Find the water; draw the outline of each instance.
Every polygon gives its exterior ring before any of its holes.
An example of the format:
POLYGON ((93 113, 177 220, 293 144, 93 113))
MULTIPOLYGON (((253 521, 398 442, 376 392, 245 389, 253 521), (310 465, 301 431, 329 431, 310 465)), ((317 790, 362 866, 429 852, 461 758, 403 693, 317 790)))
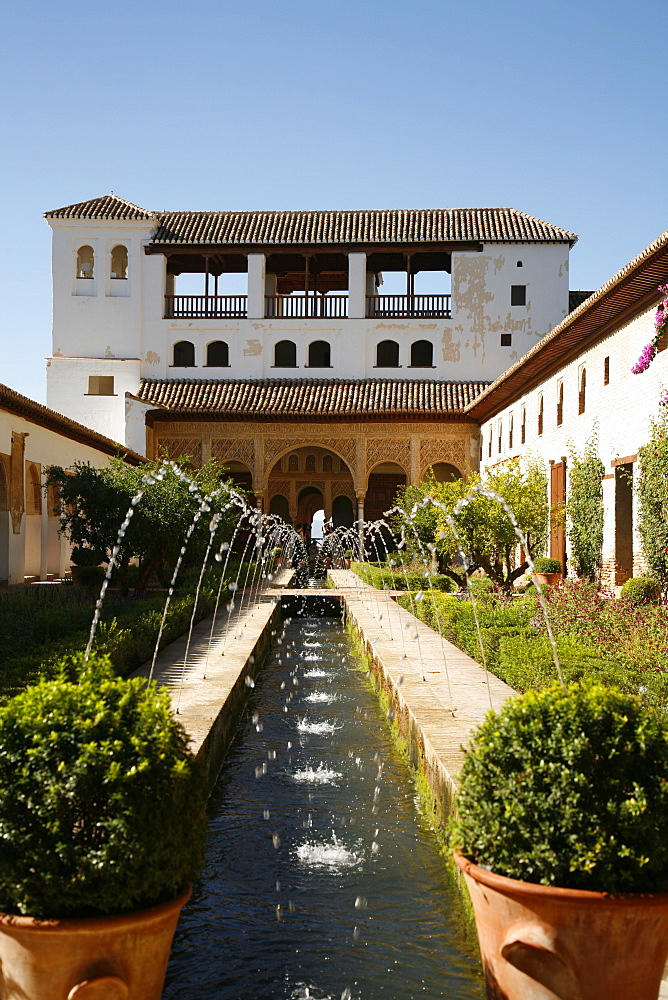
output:
POLYGON ((374 695, 367 688, 339 619, 295 619, 273 650, 251 696, 251 701, 211 799, 213 810, 205 868, 179 924, 163 1000, 408 1000, 446 997, 450 1000, 482 1000, 483 990, 477 962, 464 952, 458 896, 448 882, 432 834, 416 814, 413 788, 405 765, 395 752, 374 695), (317 661, 301 659, 305 641, 317 661), (312 699, 316 694, 337 700, 312 699))

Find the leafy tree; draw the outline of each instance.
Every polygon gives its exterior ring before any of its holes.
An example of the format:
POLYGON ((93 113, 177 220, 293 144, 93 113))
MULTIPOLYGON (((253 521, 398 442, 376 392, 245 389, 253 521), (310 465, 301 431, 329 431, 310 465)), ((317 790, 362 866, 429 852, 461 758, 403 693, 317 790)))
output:
MULTIPOLYGON (((209 536, 209 523, 213 514, 221 511, 230 497, 231 484, 224 481, 221 467, 213 460, 198 470, 187 469, 188 475, 195 485, 194 489, 170 467, 161 470, 162 462, 149 462, 133 467, 117 457, 106 468, 96 469, 85 463, 76 463, 69 469, 51 465, 46 472, 47 486, 57 487, 61 503, 60 520, 61 530, 75 546, 92 549, 99 553, 101 561, 110 561, 119 530, 135 495, 141 490, 145 491, 141 500, 134 508, 116 560, 121 581, 125 582, 129 562, 133 557, 139 559, 140 571, 136 591, 142 593, 153 574, 158 574, 165 581, 177 558, 185 536, 197 513, 203 495, 219 491, 198 523, 190 542, 188 554, 190 559, 202 554, 209 536), (147 484, 144 477, 150 477, 152 481, 147 484)), ((230 537, 232 522, 238 515, 237 508, 227 511, 221 520, 216 536, 217 542, 230 537)))
POLYGON ((642 542, 645 557, 653 575, 659 583, 664 594, 668 592, 668 409, 664 403, 659 419, 652 424, 649 442, 638 450, 638 461, 639 473, 636 486, 636 493, 638 504, 638 527, 642 542))
POLYGON ((605 469, 598 455, 598 445, 596 433, 588 441, 581 456, 571 448, 570 453, 569 488, 566 511, 567 515, 568 534, 577 576, 594 581, 598 580, 602 559, 604 516, 602 479, 605 469))
POLYGON ((485 495, 473 487, 481 486, 501 496, 512 509, 518 525, 526 538, 526 547, 530 556, 538 555, 544 550, 548 524, 547 481, 543 469, 536 463, 529 463, 523 468, 518 460, 511 460, 498 469, 487 473, 483 482, 478 474, 474 474, 467 480, 459 480, 449 483, 436 483, 431 479, 404 489, 400 495, 399 504, 406 513, 406 522, 413 526, 423 544, 436 543, 442 571, 461 586, 465 583, 465 571, 454 566, 461 547, 466 556, 470 573, 481 567, 497 586, 508 591, 515 580, 526 571, 529 563, 517 561, 518 539, 511 519, 500 502, 485 495), (443 506, 422 506, 411 516, 412 506, 429 496, 443 506), (466 501, 456 516, 454 511, 460 501, 466 501), (448 522, 448 515, 455 519, 455 531, 448 522))

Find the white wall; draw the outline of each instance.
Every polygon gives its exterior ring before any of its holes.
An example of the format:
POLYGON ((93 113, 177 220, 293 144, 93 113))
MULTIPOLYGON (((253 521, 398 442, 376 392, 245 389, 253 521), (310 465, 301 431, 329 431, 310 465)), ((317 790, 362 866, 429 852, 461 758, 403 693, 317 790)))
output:
MULTIPOLYGON (((73 358, 53 357, 47 360, 47 406, 116 441, 126 444, 125 411, 125 396, 127 392, 136 393, 140 382, 140 363, 138 359, 123 360, 116 358, 73 358), (114 396, 89 394, 89 377, 98 375, 114 377, 114 396)), ((145 450, 144 446, 139 450, 142 455, 145 450)))
MULTIPOLYGON (((512 455, 526 456, 533 454, 541 457, 547 465, 550 460, 558 461, 573 449, 581 455, 587 442, 596 434, 598 441, 598 453, 605 467, 606 478, 603 482, 606 519, 604 538, 604 564, 609 584, 614 568, 614 540, 615 460, 635 456, 640 446, 647 442, 651 421, 659 412, 659 401, 668 384, 668 350, 658 354, 647 371, 636 375, 630 372, 643 347, 653 339, 655 308, 650 308, 623 325, 554 373, 481 426, 482 448, 482 467, 492 466, 512 455), (585 413, 578 414, 578 381, 582 366, 587 369, 585 413), (563 424, 557 427, 556 417, 558 385, 561 380, 564 387, 563 424), (538 435, 538 416, 541 394, 544 402, 543 434, 538 435), (526 443, 521 445, 522 407, 526 407, 526 443), (514 419, 513 449, 509 449, 509 426, 511 412, 514 419), (604 360, 609 357, 609 385, 604 385, 604 360), (497 445, 499 419, 502 423, 502 447, 500 453, 497 445), (490 431, 492 435, 492 456, 488 451, 490 431)), ((634 531, 634 575, 640 572, 643 564, 639 536, 634 531)))
MULTIPOLYGON (((59 539, 57 532, 58 520, 50 515, 45 493, 42 495, 42 514, 22 515, 19 533, 14 533, 10 512, 0 511, 0 581, 7 581, 11 584, 23 583, 24 575, 44 577, 48 574, 62 575, 69 566, 69 546, 64 539, 59 539)), ((110 461, 109 456, 93 447, 79 443, 65 436, 6 410, 0 409, 0 453, 11 455, 13 433, 26 433, 24 463, 38 463, 43 476, 45 467, 50 465, 71 466, 75 461, 88 462, 96 468, 106 467, 110 461)))
MULTIPOLYGON (((486 245, 481 253, 453 252, 452 319, 300 319, 182 320, 164 319, 165 257, 143 253, 156 222, 89 221, 52 219, 54 292, 53 355, 47 374, 48 405, 116 439, 123 440, 123 392, 136 392, 140 378, 423 378, 458 381, 493 380, 565 316, 568 304, 568 246, 563 244, 486 245), (119 373, 118 394, 114 402, 93 401, 81 387, 84 375, 119 373), (94 247, 96 255, 95 281, 76 278, 76 251, 84 242, 94 247), (111 248, 119 242, 129 247, 128 282, 110 280, 111 248), (297 343, 298 369, 274 368, 274 345, 284 338, 297 343), (400 344, 400 368, 376 368, 376 345, 387 338, 400 344), (307 368, 308 344, 319 338, 331 344, 331 368, 307 368), (434 366, 429 368, 410 368, 410 346, 417 340, 429 340, 434 346, 434 366), (230 367, 205 368, 207 343, 219 339, 229 343, 230 367), (195 345, 196 367, 174 367, 173 346, 183 339, 195 345), (510 306, 510 286, 516 284, 527 285, 527 306, 510 306), (111 362, 138 358, 137 366, 129 366, 123 377, 111 362), (80 359, 95 359, 105 368, 83 367, 80 359), (501 346, 501 333, 510 333, 512 345, 501 346)), ((257 315, 265 291, 261 255, 251 255, 250 278, 257 315)), ((365 290, 360 277, 364 254, 350 255, 356 298, 365 290)))

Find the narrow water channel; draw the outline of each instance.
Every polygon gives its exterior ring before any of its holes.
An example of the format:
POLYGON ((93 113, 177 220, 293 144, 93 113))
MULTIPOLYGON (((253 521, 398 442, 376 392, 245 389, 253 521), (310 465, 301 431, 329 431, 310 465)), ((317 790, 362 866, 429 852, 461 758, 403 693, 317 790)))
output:
POLYGON ((339 619, 296 618, 280 631, 215 788, 205 869, 178 927, 163 1000, 432 1000, 482 1000, 483 988, 475 960, 463 952, 458 898, 446 879, 432 834, 417 815, 409 772, 394 748, 374 694, 369 690, 339 619))

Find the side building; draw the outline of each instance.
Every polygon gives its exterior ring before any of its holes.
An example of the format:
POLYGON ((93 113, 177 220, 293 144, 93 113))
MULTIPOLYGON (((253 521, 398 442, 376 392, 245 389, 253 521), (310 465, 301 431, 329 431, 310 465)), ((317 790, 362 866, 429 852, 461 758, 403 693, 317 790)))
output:
POLYGON ((129 462, 139 464, 141 456, 96 432, 24 396, 4 385, 0 385, 0 583, 18 584, 29 578, 43 580, 62 577, 69 566, 69 543, 58 534, 59 518, 55 512, 56 498, 43 489, 45 467, 51 465, 71 466, 75 462, 87 462, 97 468, 105 467, 113 456, 119 455, 129 462))
MULTIPOLYGON (((664 338, 650 367, 639 375, 631 372, 645 346, 654 340, 656 307, 664 298, 658 287, 668 282, 668 230, 586 300, 524 356, 498 378, 465 408, 465 415, 480 425, 480 466, 488 469, 512 456, 540 456, 549 468, 550 505, 557 508, 563 505, 569 490, 569 467, 573 452, 581 455, 588 444, 594 442, 605 469, 602 486, 605 516, 602 575, 603 584, 612 589, 645 570, 633 494, 638 449, 648 440, 652 419, 658 415, 660 398, 668 385, 668 355, 664 338)), ((569 554, 567 534, 561 526, 552 530, 549 554, 565 562, 569 554)))

